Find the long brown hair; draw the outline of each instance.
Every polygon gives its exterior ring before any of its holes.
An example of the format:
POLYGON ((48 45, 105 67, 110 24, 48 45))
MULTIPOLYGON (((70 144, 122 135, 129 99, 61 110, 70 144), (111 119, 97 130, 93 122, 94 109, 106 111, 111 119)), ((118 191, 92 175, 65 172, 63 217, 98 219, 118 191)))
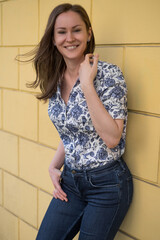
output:
MULTIPOLYGON (((78 13, 80 15, 86 26, 87 32, 91 26, 89 18, 85 10, 82 6, 69 4, 61 4, 54 8, 51 13, 49 17, 45 32, 40 42, 34 50, 29 54, 33 56, 29 61, 33 61, 36 72, 36 80, 32 83, 27 83, 27 87, 31 87, 35 88, 39 86, 41 90, 41 94, 35 96, 39 99, 47 100, 49 98, 53 96, 57 89, 57 83, 61 78, 66 68, 66 65, 62 55, 59 52, 53 42, 54 36, 54 28, 56 19, 60 14, 64 12, 71 11, 78 13)), ((92 33, 91 40, 87 44, 84 54, 90 53, 94 52, 95 45, 95 41, 93 31, 92 33)))

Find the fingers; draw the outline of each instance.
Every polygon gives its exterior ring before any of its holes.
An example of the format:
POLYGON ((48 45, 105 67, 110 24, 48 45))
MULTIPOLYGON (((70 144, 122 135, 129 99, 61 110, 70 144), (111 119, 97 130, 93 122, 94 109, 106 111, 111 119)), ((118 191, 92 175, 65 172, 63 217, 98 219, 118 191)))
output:
POLYGON ((95 55, 90 53, 91 54, 86 54, 85 59, 86 61, 94 64, 95 65, 97 65, 99 57, 99 54, 96 53, 95 55))
POLYGON ((67 197, 64 197, 64 195, 62 195, 56 188, 53 192, 53 197, 57 199, 61 199, 60 200, 68 202, 68 201, 67 197))
POLYGON ((58 198, 62 200, 62 201, 66 201, 67 202, 68 201, 67 196, 67 195, 62 189, 60 185, 61 184, 56 184, 55 188, 53 192, 53 196, 57 199, 58 198))
POLYGON ((67 195, 62 189, 60 185, 61 184, 57 184, 57 186, 55 186, 56 190, 64 197, 68 196, 67 195))
POLYGON ((87 62, 93 62, 93 59, 94 55, 90 53, 91 54, 86 54, 85 59, 87 62))
POLYGON ((93 60, 93 65, 95 66, 96 64, 96 67, 98 62, 99 56, 98 54, 95 54, 93 60))
POLYGON ((49 171, 52 182, 55 189, 54 189, 53 193, 53 197, 61 199, 62 201, 66 201, 66 202, 68 201, 66 193, 63 191, 60 184, 61 172, 59 169, 53 168, 55 169, 52 169, 49 171))
POLYGON ((64 197, 64 195, 62 195, 56 188, 53 192, 53 198, 54 196, 57 200, 57 198, 63 201, 69 202, 68 201, 67 197, 64 197))

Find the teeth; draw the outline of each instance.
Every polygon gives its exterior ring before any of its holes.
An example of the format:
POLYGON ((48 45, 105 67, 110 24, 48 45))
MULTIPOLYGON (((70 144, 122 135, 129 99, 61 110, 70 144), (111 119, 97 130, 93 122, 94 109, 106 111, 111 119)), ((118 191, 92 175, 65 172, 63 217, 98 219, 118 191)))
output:
POLYGON ((65 48, 67 48, 67 49, 71 50, 76 48, 78 46, 70 46, 65 48))

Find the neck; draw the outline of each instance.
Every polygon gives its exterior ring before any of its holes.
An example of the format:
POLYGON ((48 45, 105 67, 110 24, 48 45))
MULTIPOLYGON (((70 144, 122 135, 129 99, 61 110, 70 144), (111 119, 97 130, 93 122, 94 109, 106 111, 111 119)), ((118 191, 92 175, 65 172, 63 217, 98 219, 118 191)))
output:
POLYGON ((82 58, 81 59, 76 61, 77 60, 70 60, 72 61, 68 60, 65 60, 66 64, 66 74, 72 79, 76 79, 78 78, 79 70, 80 65, 84 59, 84 57, 82 58))

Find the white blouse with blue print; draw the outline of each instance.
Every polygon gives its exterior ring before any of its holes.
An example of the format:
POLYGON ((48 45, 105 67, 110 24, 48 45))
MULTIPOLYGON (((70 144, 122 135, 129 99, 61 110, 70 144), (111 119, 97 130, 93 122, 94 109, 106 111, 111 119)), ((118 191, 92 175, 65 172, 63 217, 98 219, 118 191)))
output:
POLYGON ((97 75, 93 82, 97 93, 105 108, 112 117, 114 119, 124 119, 124 126, 122 135, 119 144, 115 147, 111 149, 108 148, 105 143, 100 137, 93 126, 83 91, 82 91, 79 78, 77 81, 71 91, 67 105, 61 97, 60 86, 58 85, 56 93, 49 100, 48 112, 49 116, 59 133, 64 145, 65 153, 65 164, 69 166, 72 169, 89 169, 104 165, 111 161, 119 159, 124 152, 125 148, 126 127, 127 121, 127 90, 125 81, 121 70, 115 65, 100 61, 99 60, 97 75))

